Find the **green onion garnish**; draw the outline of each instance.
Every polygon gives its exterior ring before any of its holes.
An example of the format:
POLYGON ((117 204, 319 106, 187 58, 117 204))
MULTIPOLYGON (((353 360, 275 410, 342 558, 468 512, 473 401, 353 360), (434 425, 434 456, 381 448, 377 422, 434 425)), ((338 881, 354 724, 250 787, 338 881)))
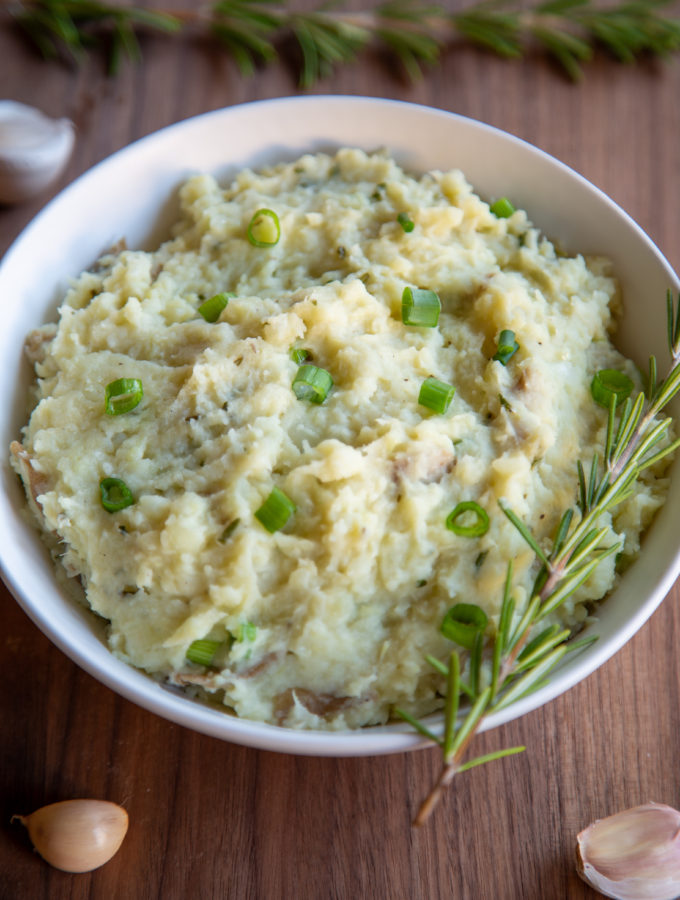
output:
POLYGON ((292 361, 299 365, 301 364, 311 356, 310 351, 304 348, 298 348, 294 347, 290 349, 289 354, 292 361))
POLYGON ((400 225, 405 233, 409 233, 413 231, 415 226, 414 223, 406 212, 400 212, 397 216, 397 220, 400 225))
POLYGON ((143 389, 141 380, 134 378, 120 378, 108 384, 105 390, 105 412, 109 415, 121 415, 134 409, 140 402, 143 396, 143 389))
POLYGON ((502 330, 499 337, 497 350, 492 359, 500 362, 504 367, 520 347, 515 338, 515 333, 511 330, 502 330))
POLYGON ((192 641, 186 653, 186 657, 189 661, 206 667, 211 665, 216 652, 220 647, 222 642, 213 640, 203 639, 192 641))
POLYGON ((509 218, 516 211, 514 206, 507 197, 501 197, 490 206, 490 211, 498 218, 509 218))
POLYGON ((240 624, 238 630, 236 639, 241 642, 251 642, 255 640, 258 626, 248 621, 247 622, 240 624))
POLYGON ((616 405, 625 400, 632 392, 634 385, 631 379, 620 371, 612 369, 605 369, 597 372, 591 383, 591 394, 596 403, 608 409, 612 396, 616 396, 616 405))
POLYGON ((428 289, 419 289, 405 286, 402 296, 402 321, 405 325, 421 327, 436 327, 441 309, 440 299, 436 293, 428 289))
POLYGON ((222 312, 228 304, 229 299, 236 295, 230 292, 223 292, 213 296, 207 300, 198 307, 198 312, 207 322, 212 323, 216 322, 219 318, 222 312))
POLYGON ((260 248, 268 248, 277 244, 280 238, 280 224, 278 216, 273 210, 266 208, 261 208, 255 212, 251 219, 247 229, 247 236, 250 243, 254 246, 260 248))
POLYGON ((273 533, 284 527, 292 514, 296 511, 296 506, 279 488, 274 487, 264 503, 255 511, 254 515, 269 532, 273 533))
POLYGON ((300 365, 292 384, 292 388, 298 400, 308 400, 313 403, 320 404, 325 400, 333 384, 333 378, 327 370, 311 365, 300 365))
POLYGON ((131 505, 135 502, 132 493, 124 481, 115 477, 102 478, 99 484, 100 490, 101 504, 105 510, 111 513, 119 511, 131 505))
POLYGON ((483 535, 488 531, 489 525, 489 517, 487 513, 480 505, 473 501, 459 502, 446 519, 446 527, 457 535, 467 537, 479 537, 483 535), (474 514, 475 520, 470 524, 461 524, 457 521, 466 513, 474 514))
POLYGON ((432 377, 428 377, 423 382, 420 389, 418 400, 419 404, 437 413, 442 414, 447 412, 455 393, 455 386, 438 380, 432 377))
POLYGON ((473 648, 478 635, 485 630, 488 622, 488 617, 480 607, 474 604, 460 603, 453 606, 446 614, 440 627, 440 632, 448 639, 460 645, 469 649, 473 648))

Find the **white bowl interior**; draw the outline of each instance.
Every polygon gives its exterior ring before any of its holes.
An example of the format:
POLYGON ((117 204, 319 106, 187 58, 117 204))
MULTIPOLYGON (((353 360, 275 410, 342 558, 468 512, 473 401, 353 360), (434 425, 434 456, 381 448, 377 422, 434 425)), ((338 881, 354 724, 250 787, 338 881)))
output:
MULTIPOLYGON (((12 245, 0 266, 0 294, 3 298, 3 326, 0 336, 0 444, 6 448, 26 421, 26 399, 31 373, 22 353, 23 338, 36 325, 53 319, 66 283, 123 236, 130 247, 154 247, 166 234, 175 206, 176 187, 190 174, 207 170, 226 180, 240 168, 293 159, 304 152, 356 146, 369 150, 387 146, 408 170, 460 168, 481 195, 489 199, 507 195, 552 239, 569 251, 610 256, 624 289, 625 314, 617 344, 644 367, 649 353, 656 353, 662 372, 667 358, 664 297, 667 289, 680 286, 670 266, 652 242, 618 206, 572 170, 525 142, 478 122, 428 108, 392 101, 350 97, 299 97, 237 106, 178 123, 129 146, 90 170, 54 199, 12 245)), ((5 459, 0 504, 0 566, 3 578, 29 616, 67 654, 91 674, 127 698, 163 716, 198 731, 246 745, 303 754, 339 756, 391 753, 423 745, 406 725, 381 726, 354 732, 301 732, 239 719, 175 693, 116 659, 104 646, 101 626, 55 578, 54 566, 26 515, 23 490, 5 459)), ((680 571, 677 535, 680 530, 680 478, 674 475, 668 500, 645 539, 643 554, 600 610, 598 623, 591 630, 600 640, 562 665, 543 689, 487 720, 488 728, 532 710, 575 684, 617 651, 640 627, 664 597, 680 571)))

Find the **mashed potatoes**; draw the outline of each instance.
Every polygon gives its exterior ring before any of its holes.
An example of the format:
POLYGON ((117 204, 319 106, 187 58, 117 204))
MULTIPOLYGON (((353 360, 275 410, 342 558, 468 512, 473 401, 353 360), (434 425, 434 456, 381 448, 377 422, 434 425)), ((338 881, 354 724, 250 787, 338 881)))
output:
MULTIPOLYGON (((120 658, 174 684, 199 686, 241 716, 297 727, 343 728, 387 721, 395 704, 421 715, 437 707, 439 679, 423 657, 443 657, 450 646, 437 629, 449 606, 460 601, 482 605, 493 623, 499 610, 508 559, 513 559, 517 601, 525 600, 536 573, 532 552, 498 507, 504 499, 542 540, 552 535, 562 512, 576 501, 576 459, 589 460, 603 442, 606 414, 590 397, 592 374, 605 367, 637 375, 608 341, 618 292, 604 260, 562 257, 520 211, 499 219, 457 171, 409 177, 386 155, 342 149, 334 158, 317 154, 258 174, 244 170, 226 190, 207 174, 191 178, 181 190, 182 214, 171 239, 153 253, 127 250, 107 256, 75 282, 61 306, 59 323, 32 334, 27 345, 38 375, 35 410, 12 456, 40 522, 67 572, 81 578, 90 607, 109 622, 109 646, 120 658), (412 327, 402 323, 401 304, 405 286, 436 291, 443 307, 436 327, 412 327), (299 367, 290 350, 306 350, 306 363, 328 371, 334 383, 322 403, 297 398, 291 386, 299 367), (460 536, 444 526, 448 515, 461 501, 475 501, 489 516, 489 529, 479 537, 460 536), (142 402, 117 416, 105 413, 106 387, 120 379, 136 379, 143 388, 142 402), (252 216, 261 207, 275 211, 281 229, 278 242, 256 247, 247 238, 252 216), (419 404, 421 384, 430 376, 455 387, 455 397, 443 415, 419 404), (261 522, 261 508, 276 487, 293 511, 284 526, 270 532, 261 522), (111 513, 101 505, 100 481, 120 478, 135 501, 111 513), (520 349, 505 363, 493 359, 502 330, 513 331, 520 349), (215 322, 197 311, 213 295, 232 294, 215 322)), ((630 555, 663 497, 665 482, 648 477, 611 523, 630 555)), ((560 621, 577 628, 616 580, 611 556, 559 611, 560 621)))

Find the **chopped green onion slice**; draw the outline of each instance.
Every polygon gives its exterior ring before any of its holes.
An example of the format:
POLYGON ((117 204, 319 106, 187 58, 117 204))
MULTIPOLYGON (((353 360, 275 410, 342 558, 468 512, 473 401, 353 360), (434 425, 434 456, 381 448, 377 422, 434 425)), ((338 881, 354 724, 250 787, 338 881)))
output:
POLYGON ((487 513, 480 505, 473 501, 464 501, 457 504, 446 520, 446 527, 457 535, 467 537, 479 537, 485 534, 489 528, 489 517, 487 513), (461 524, 458 520, 467 513, 474 514, 475 520, 470 524, 461 524))
POLYGON ((255 516, 270 533, 274 533, 284 527, 292 514, 296 511, 296 506, 279 488, 274 487, 265 501, 254 514, 255 516))
POLYGON ((121 378, 109 383, 105 390, 105 412, 109 415, 121 415, 134 409, 140 402, 143 396, 143 389, 141 380, 134 378, 121 378))
POLYGON ((298 400, 308 400, 313 403, 320 404, 325 400, 333 384, 333 379, 329 372, 322 368, 311 365, 300 365, 292 384, 292 388, 298 400))
POLYGON ((222 312, 228 304, 229 299, 235 295, 230 292, 224 292, 215 295, 207 300, 198 307, 198 312, 207 322, 212 323, 216 322, 219 318, 222 312))
POLYGON ((402 295, 402 321, 405 325, 421 327, 436 327, 441 309, 440 299, 435 292, 427 289, 419 289, 406 286, 402 295))
POLYGON ((266 208, 261 208, 256 211, 252 217, 247 229, 247 236, 250 243, 254 246, 260 248, 268 248, 277 244, 280 238, 280 224, 278 216, 273 210, 266 208))
POLYGON ((289 355, 292 361, 299 365, 309 358, 311 354, 309 350, 305 348, 298 348, 294 347, 290 349, 289 355))
POLYGON ((497 350, 492 359, 501 362, 504 367, 520 347, 515 338, 515 333, 511 330, 502 330, 499 337, 497 350))
POLYGON ((115 477, 102 478, 99 484, 100 490, 101 504, 105 510, 111 513, 119 511, 131 505, 135 502, 132 493, 124 481, 115 477))
POLYGON ((248 621, 247 622, 240 624, 238 630, 236 639, 241 642, 251 642, 255 640, 258 626, 248 621))
POLYGON ((191 662, 204 666, 210 666, 217 651, 223 642, 213 640, 203 639, 192 641, 186 653, 186 658, 191 662))
POLYGON ((509 218, 515 211, 515 207, 507 197, 501 197, 490 206, 490 211, 498 218, 509 218))
POLYGON ((455 393, 455 386, 438 380, 432 377, 428 377, 423 382, 420 389, 418 400, 419 404, 440 414, 443 414, 447 412, 455 393))
POLYGON ((488 622, 488 618, 485 612, 476 604, 460 603, 450 608, 441 623, 440 630, 444 637, 468 649, 473 649, 478 635, 484 631, 488 622))
POLYGON ((397 216, 397 220, 400 225, 405 233, 409 233, 413 231, 415 226, 408 213, 404 212, 400 212, 397 216))
POLYGON ((623 373, 614 369, 603 369, 596 373, 591 383, 591 394, 596 403, 608 409, 610 405, 611 397, 615 396, 617 406, 631 394, 634 385, 631 379, 623 373))

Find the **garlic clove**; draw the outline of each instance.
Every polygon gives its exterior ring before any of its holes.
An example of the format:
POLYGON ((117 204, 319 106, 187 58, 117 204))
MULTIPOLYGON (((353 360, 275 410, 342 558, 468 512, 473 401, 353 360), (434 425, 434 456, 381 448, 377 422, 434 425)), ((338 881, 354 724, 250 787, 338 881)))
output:
POLYGON ((99 867, 110 860, 118 850, 125 836, 128 826, 128 816, 126 810, 112 802, 90 799, 75 799, 51 804, 41 808, 27 816, 14 816, 11 821, 18 820, 26 827, 34 847, 41 856, 54 867, 72 873, 86 872, 99 867))
POLYGON ((1 100, 0 105, 0 204, 18 203, 30 199, 46 189, 63 171, 71 155, 75 139, 75 128, 69 119, 53 119, 34 108, 11 100, 1 100))
POLYGON ((596 821, 577 836, 577 869, 580 876, 600 893, 616 900, 674 900, 680 896, 680 812, 666 805, 650 802, 596 821))

